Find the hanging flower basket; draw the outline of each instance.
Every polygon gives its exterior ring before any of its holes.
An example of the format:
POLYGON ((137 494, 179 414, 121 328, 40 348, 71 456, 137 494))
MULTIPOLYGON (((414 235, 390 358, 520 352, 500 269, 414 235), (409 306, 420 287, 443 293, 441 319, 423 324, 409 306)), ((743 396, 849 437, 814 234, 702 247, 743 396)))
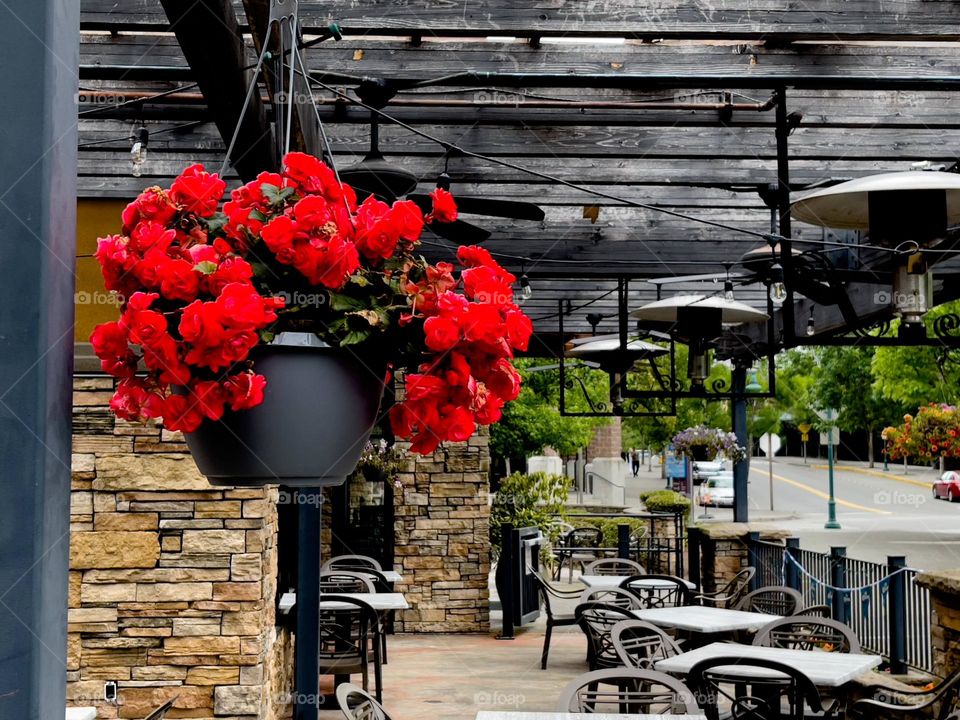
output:
POLYGON ((904 423, 897 427, 888 427, 883 430, 882 435, 890 458, 894 460, 910 458, 924 462, 934 462, 943 457, 946 469, 951 469, 960 457, 960 414, 955 406, 932 403, 918 409, 916 416, 908 414, 904 416, 904 423))
POLYGON ((511 361, 515 350, 526 350, 533 325, 513 301, 514 278, 480 247, 459 247, 454 263, 429 263, 415 253, 424 224, 454 222, 458 211, 446 190, 434 190, 432 211, 425 216, 414 202, 402 200, 389 205, 371 196, 358 204, 355 193, 318 159, 299 152, 286 155, 281 173, 265 173, 233 191, 221 208, 226 183, 197 164, 187 168, 168 189, 148 188, 123 211, 121 234, 100 238, 96 254, 108 289, 121 295, 121 318, 96 327, 90 340, 104 370, 120 379, 110 406, 118 417, 132 421, 162 420, 165 429, 183 432, 202 472, 216 483, 243 484, 271 482, 312 485, 340 482, 353 470, 375 420, 386 373, 391 369, 406 369, 404 400, 389 410, 394 435, 411 441, 412 452, 431 454, 442 441, 466 441, 479 426, 498 421, 503 405, 519 395, 520 378, 511 361), (317 343, 293 339, 292 333, 303 333, 317 343))
POLYGON ((256 347, 251 353, 258 371, 267 379, 263 402, 248 410, 240 412, 226 411, 219 421, 205 421, 193 432, 186 434, 186 441, 201 472, 215 485, 260 485, 270 483, 310 487, 342 484, 356 465, 376 419, 384 387, 383 375, 365 367, 343 349, 324 347, 312 334, 284 333, 270 344, 256 347))
POLYGON ((672 441, 675 453, 699 461, 711 460, 721 454, 734 463, 743 460, 746 456, 746 450, 738 444, 735 435, 717 428, 709 428, 703 424, 686 429, 675 435, 672 441))

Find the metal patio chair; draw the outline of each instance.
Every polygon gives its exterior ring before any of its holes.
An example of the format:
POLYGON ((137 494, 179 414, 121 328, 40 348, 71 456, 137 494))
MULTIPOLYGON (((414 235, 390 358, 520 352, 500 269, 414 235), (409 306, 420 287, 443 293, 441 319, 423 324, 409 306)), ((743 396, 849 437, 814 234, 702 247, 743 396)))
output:
POLYGON ((336 696, 339 707, 347 720, 391 720, 390 716, 377 700, 358 686, 348 683, 344 683, 337 688, 336 696))
POLYGON ((375 610, 367 603, 360 599, 336 595, 327 595, 322 597, 319 613, 319 673, 323 675, 344 675, 361 674, 363 690, 369 690, 369 665, 373 663, 376 694, 378 702, 382 697, 382 663, 379 619, 375 610), (338 608, 327 606, 325 602, 336 602, 348 606, 338 608))
POLYGON ((869 686, 861 690, 863 694, 872 696, 854 702, 848 709, 848 716, 856 720, 886 720, 890 718, 904 719, 909 718, 934 718, 938 720, 960 720, 960 667, 929 690, 896 690, 879 685, 869 686))
POLYGON ((623 620, 631 620, 636 618, 629 610, 620 607, 599 602, 586 602, 577 606, 575 613, 577 623, 587 637, 588 645, 588 666, 590 670, 618 667, 622 665, 621 661, 613 645, 610 634, 613 626, 623 620))
POLYGON ((784 616, 793 615, 803 607, 803 597, 798 591, 786 586, 764 586, 746 594, 735 607, 740 610, 765 614, 784 616))
POLYGON ((640 620, 622 620, 614 625, 610 631, 611 641, 618 656, 625 666, 640 669, 653 669, 654 662, 683 652, 673 639, 662 630, 650 623, 640 620))
POLYGON ((646 570, 641 564, 635 561, 621 558, 603 558, 592 562, 585 566, 582 574, 589 575, 616 576, 632 576, 645 574, 646 570))
POLYGON ((755 567, 747 567, 742 569, 718 590, 712 593, 701 592, 693 595, 693 602, 700 605, 724 608, 733 608, 747 594, 750 581, 756 573, 755 567))
POLYGON ((631 592, 619 587, 610 587, 604 588, 594 587, 583 591, 580 597, 580 603, 595 602, 601 602, 607 604, 614 605, 628 610, 641 609, 643 605, 639 598, 631 592))
POLYGON ((581 593, 581 586, 571 586, 567 588, 558 587, 535 572, 534 579, 537 584, 546 614, 546 628, 541 659, 541 668, 546 670, 553 627, 576 625, 578 621, 575 615, 575 608, 581 593))
POLYGON ((622 581, 620 586, 640 599, 642 608, 678 607, 691 605, 691 592, 684 579, 670 575, 657 575, 647 574, 628 577, 622 581), (656 586, 633 585, 638 581, 655 581, 660 584, 656 586))
POLYGON ((655 671, 632 668, 610 668, 586 673, 574 679, 562 690, 558 706, 559 713, 610 713, 661 715, 684 715, 698 710, 695 696, 683 682, 667 674, 655 671))

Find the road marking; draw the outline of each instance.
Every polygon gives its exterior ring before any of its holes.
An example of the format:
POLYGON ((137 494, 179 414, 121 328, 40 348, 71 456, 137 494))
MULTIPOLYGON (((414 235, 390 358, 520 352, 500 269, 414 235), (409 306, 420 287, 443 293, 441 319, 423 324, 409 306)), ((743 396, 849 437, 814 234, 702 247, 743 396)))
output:
MULTIPOLYGON (((835 472, 840 471, 851 472, 886 479, 897 481, 902 483, 912 485, 929 489, 932 485, 932 481, 926 482, 912 479, 899 475, 891 474, 887 472, 878 471, 864 468, 834 465, 835 472)), ((819 464, 808 466, 815 469, 828 470, 830 466, 819 464)))
MULTIPOLYGON (((829 500, 829 494, 805 484, 797 481, 774 473, 772 477, 822 498, 829 500)), ((835 498, 836 504, 853 509, 861 510, 878 514, 890 515, 892 512, 861 505, 848 501, 837 498, 835 498)))

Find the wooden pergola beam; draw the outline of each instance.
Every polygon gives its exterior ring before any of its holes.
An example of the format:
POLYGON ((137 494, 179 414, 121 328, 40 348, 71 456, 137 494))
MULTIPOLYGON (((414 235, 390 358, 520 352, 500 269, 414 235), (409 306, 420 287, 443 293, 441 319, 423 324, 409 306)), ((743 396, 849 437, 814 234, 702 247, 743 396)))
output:
POLYGON ((252 179, 261 171, 275 168, 276 162, 272 148, 271 130, 258 93, 254 93, 245 112, 241 114, 250 78, 250 71, 245 69, 246 62, 243 40, 232 4, 229 0, 160 0, 190 67, 193 79, 197 82, 224 142, 228 144, 239 122, 239 131, 230 162, 244 181, 252 179))

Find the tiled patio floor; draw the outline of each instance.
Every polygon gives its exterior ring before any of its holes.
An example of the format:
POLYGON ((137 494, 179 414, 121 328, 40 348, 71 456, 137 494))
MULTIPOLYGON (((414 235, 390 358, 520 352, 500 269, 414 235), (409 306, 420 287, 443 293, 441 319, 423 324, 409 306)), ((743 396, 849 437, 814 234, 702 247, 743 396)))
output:
MULTIPOLYGON (((555 710, 561 689, 568 681, 587 670, 585 662, 586 639, 578 627, 554 628, 548 670, 540 670, 540 656, 543 639, 543 620, 535 625, 518 632, 515 640, 497 640, 493 634, 479 635, 402 634, 389 637, 389 662, 384 668, 384 705, 394 720, 473 720, 478 710, 519 710, 534 711, 555 710)), ((321 718, 343 718, 339 711, 321 712, 321 718)), ((332 687, 332 679, 327 677, 321 679, 326 692, 332 687)), ((493 627, 499 630, 499 618, 495 617, 493 627)), ((359 675, 352 680, 359 685, 359 675)))

